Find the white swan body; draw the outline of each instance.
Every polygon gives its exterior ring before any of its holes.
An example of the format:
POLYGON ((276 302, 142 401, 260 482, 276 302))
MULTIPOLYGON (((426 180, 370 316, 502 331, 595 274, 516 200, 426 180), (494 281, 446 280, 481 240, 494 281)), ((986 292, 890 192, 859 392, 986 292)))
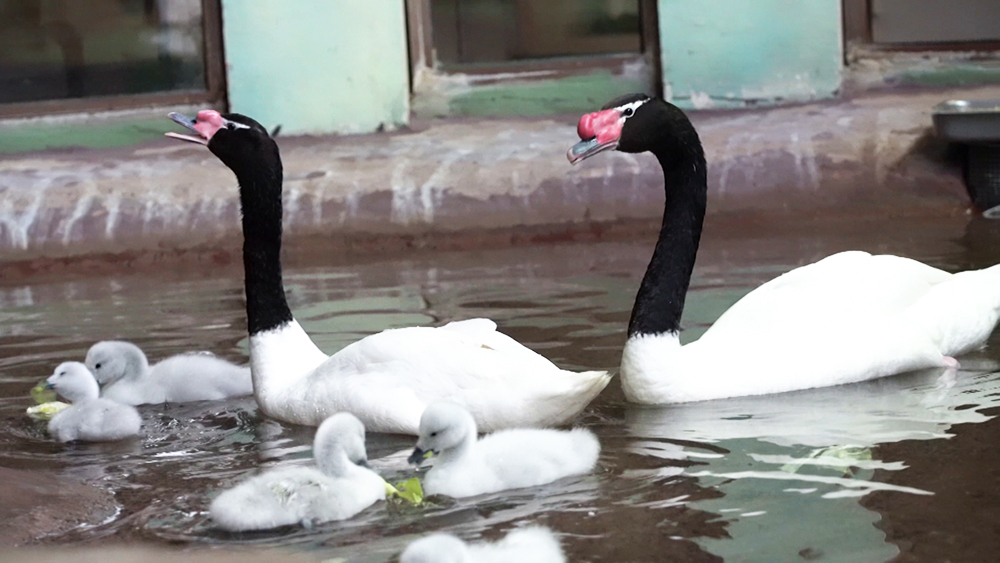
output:
POLYGON ((417 435, 421 414, 431 402, 447 399, 467 408, 483 431, 522 426, 546 426, 564 424, 580 412, 606 385, 611 377, 606 371, 573 372, 560 369, 545 358, 496 330, 496 324, 488 319, 471 319, 437 327, 416 327, 387 330, 355 342, 331 357, 322 354, 295 320, 279 328, 251 336, 250 352, 256 398, 263 411, 274 418, 312 426, 333 411, 351 411, 372 431, 417 435))
POLYGON ((49 421, 47 430, 57 441, 66 442, 78 440, 91 442, 116 441, 138 435, 142 419, 134 407, 118 403, 98 396, 98 384, 84 364, 77 362, 65 362, 57 367, 53 375, 47 379, 47 385, 72 402, 70 406, 58 413, 49 421))
POLYGON ((502 539, 496 542, 485 542, 468 544, 450 534, 433 534, 412 542, 400 556, 400 563, 565 563, 566 559, 558 540, 548 528, 537 526, 523 529, 512 530, 502 539))
POLYGON ((103 386, 101 396, 122 403, 131 405, 219 400, 233 397, 250 395, 253 391, 250 367, 236 365, 209 353, 190 353, 171 356, 151 366, 142 350, 132 343, 121 341, 104 341, 94 344, 88 351, 84 362, 103 386))
POLYGON ((565 477, 590 472, 595 466, 600 450, 599 442, 592 432, 580 428, 567 431, 548 429, 508 429, 499 431, 477 440, 476 425, 470 414, 459 405, 447 402, 437 402, 428 407, 421 419, 419 439, 410 461, 419 462, 427 451, 441 455, 424 477, 423 486, 426 494, 442 494, 457 498, 546 484, 565 477))
POLYGON ((730 308, 698 341, 681 346, 676 334, 632 335, 623 352, 621 375, 623 388, 629 401, 651 404, 673 403, 775 393, 856 382, 920 369, 955 365, 952 357, 983 346, 1000 318, 1000 267, 951 274, 907 258, 853 251, 841 253, 789 272, 755 289, 730 308))
POLYGON ((204 145, 238 176, 244 238, 244 270, 254 394, 263 412, 276 419, 313 426, 334 412, 348 411, 360 418, 369 431, 416 434, 421 413, 433 401, 447 399, 467 407, 484 431, 517 426, 543 426, 566 423, 579 413, 607 384, 611 375, 603 371, 575 373, 559 369, 549 361, 496 330, 496 324, 486 319, 471 319, 437 328, 421 327, 387 330, 360 340, 330 357, 320 351, 293 317, 283 288, 280 257, 282 229, 282 166, 279 148, 260 124, 245 116, 203 110, 193 119, 173 113, 170 117, 193 133, 167 135, 204 145))
POLYGON ((295 524, 309 525, 322 522, 347 519, 385 497, 385 483, 379 475, 357 463, 366 463, 364 443, 364 428, 356 418, 347 413, 339 413, 324 421, 317 431, 313 451, 319 468, 295 467, 275 469, 253 477, 219 495, 210 505, 210 516, 219 527, 229 531, 260 530, 295 524))

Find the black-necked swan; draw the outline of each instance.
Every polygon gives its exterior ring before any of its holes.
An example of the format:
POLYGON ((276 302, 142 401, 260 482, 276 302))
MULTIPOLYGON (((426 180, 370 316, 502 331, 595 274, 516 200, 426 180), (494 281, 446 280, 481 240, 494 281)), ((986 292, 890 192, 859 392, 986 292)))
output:
POLYGON ((612 148, 627 153, 652 152, 662 167, 665 186, 665 206, 659 238, 635 300, 619 374, 628 400, 651 405, 783 392, 862 381, 925 368, 957 366, 956 356, 984 345, 1000 317, 1000 266, 952 274, 907 258, 854 251, 840 253, 781 275, 752 291, 727 310, 700 339, 682 346, 679 337, 681 315, 698 248, 707 199, 706 162, 698 133, 683 111, 669 103, 639 93, 615 99, 599 111, 581 117, 577 128, 581 141, 566 154, 572 164, 612 148))
POLYGON ((77 362, 64 362, 58 366, 53 374, 46 381, 46 386, 54 390, 73 404, 56 414, 48 423, 48 431, 57 441, 66 442, 78 440, 91 442, 114 441, 138 435, 142 419, 134 407, 103 398, 99 398, 99 387, 93 375, 84 364, 77 362))
POLYGON ((478 439, 476 423, 468 411, 455 403, 440 401, 430 405, 421 417, 419 437, 410 462, 419 465, 428 453, 436 454, 435 464, 427 473, 423 481, 425 494, 441 494, 457 498, 546 484, 565 477, 591 472, 596 463, 601 449, 598 440, 592 432, 581 428, 565 431, 550 429, 530 429, 518 428, 501 430, 478 439))
POLYGON ((282 163, 277 145, 256 121, 238 114, 221 115, 216 111, 202 110, 195 119, 172 113, 171 119, 193 131, 193 135, 167 134, 173 137, 206 145, 237 176, 243 217, 245 284, 250 342, 250 359, 255 397, 266 415, 293 423, 315 425, 334 412, 349 411, 361 419, 369 431, 416 434, 422 412, 431 402, 445 398, 467 407, 483 430, 520 426, 545 426, 562 424, 573 418, 605 387, 611 376, 602 370, 576 373, 559 369, 548 360, 496 330, 496 324, 486 318, 454 322, 437 328, 417 327, 388 330, 366 337, 329 357, 318 349, 291 314, 283 289, 280 256, 282 228, 282 163))
POLYGON ((484 542, 467 544, 454 535, 442 533, 433 534, 410 543, 400 556, 400 563, 565 563, 566 559, 558 540, 548 528, 537 526, 512 530, 502 539, 496 542, 484 542))
POLYGON ((365 443, 365 428, 357 418, 348 413, 338 413, 325 420, 318 428, 314 439, 313 454, 317 467, 294 467, 273 469, 253 477, 222 493, 211 502, 209 513, 212 519, 218 526, 228 531, 262 530, 301 523, 307 527, 313 524, 350 518, 386 496, 386 482, 368 467, 365 443))
POLYGON ((177 403, 220 399, 249 395, 253 392, 250 368, 236 365, 209 353, 189 353, 172 356, 150 366, 144 353, 137 345, 124 341, 102 341, 95 344, 88 350, 84 363, 94 374, 101 387, 101 396, 125 404, 134 405, 164 403, 177 403))

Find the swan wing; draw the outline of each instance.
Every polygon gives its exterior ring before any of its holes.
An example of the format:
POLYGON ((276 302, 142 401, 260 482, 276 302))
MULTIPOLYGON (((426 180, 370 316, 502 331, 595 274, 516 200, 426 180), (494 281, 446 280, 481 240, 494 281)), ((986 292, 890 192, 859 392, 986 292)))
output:
POLYGON ((588 430, 579 428, 568 431, 549 429, 515 429, 496 432, 481 439, 476 446, 485 464, 506 487, 523 487, 544 484, 566 476, 586 473, 592 470, 598 459, 600 448, 597 438, 588 430))
POLYGON ((924 368, 943 367, 946 363, 940 351, 922 328, 898 315, 871 314, 860 323, 852 314, 828 311, 821 322, 808 329, 795 325, 773 325, 766 331, 736 335, 727 332, 726 338, 696 341, 682 348, 686 365, 702 375, 701 380, 683 380, 663 378, 656 393, 669 396, 672 400, 663 402, 680 402, 775 393, 859 382, 924 368))
POLYGON ((516 364, 521 370, 560 371, 551 361, 508 336, 498 331, 496 323, 488 319, 479 318, 449 323, 441 327, 412 327, 387 330, 367 337, 345 348, 342 353, 346 355, 350 353, 356 361, 371 363, 397 360, 402 354, 414 361, 429 360, 435 362, 453 363, 457 361, 477 362, 482 361, 499 360, 512 367, 516 364))
POLYGON ((473 414, 480 429, 486 431, 514 426, 544 426, 564 423, 582 410, 604 387, 611 377, 605 372, 576 373, 560 369, 551 362, 496 330, 493 321, 475 319, 438 328, 416 327, 386 330, 349 345, 316 368, 296 389, 295 396, 286 403, 300 411, 295 418, 309 424, 317 424, 324 416, 344 409, 358 416, 370 431, 415 433, 422 409, 435 400, 447 399, 463 405, 473 414))
POLYGON ((816 329, 832 315, 852 315, 859 324, 876 315, 898 314, 917 301, 933 287, 951 278, 951 274, 910 259, 889 255, 874 256, 861 251, 850 251, 833 255, 817 262, 790 271, 762 285, 742 298, 721 316, 702 338, 715 338, 722 334, 745 334, 750 331, 757 332, 777 331, 786 326, 794 326, 802 332, 816 329))
POLYGON ((205 400, 219 400, 231 397, 249 395, 253 392, 250 367, 236 365, 214 355, 205 353, 187 353, 173 356, 165 359, 152 366, 148 376, 148 385, 159 387, 162 391, 167 402, 185 402, 205 400))

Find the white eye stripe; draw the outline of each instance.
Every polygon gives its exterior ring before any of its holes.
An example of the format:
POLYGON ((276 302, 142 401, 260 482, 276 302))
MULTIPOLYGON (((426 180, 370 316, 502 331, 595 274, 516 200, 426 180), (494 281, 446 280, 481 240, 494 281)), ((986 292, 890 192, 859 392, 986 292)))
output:
POLYGON ((229 120, 225 120, 226 126, 231 129, 250 129, 250 126, 229 120))
POLYGON ((641 106, 649 101, 647 97, 646 99, 639 100, 626 104, 616 107, 615 109, 626 118, 630 116, 641 106), (624 115, 627 113, 629 115, 624 115))

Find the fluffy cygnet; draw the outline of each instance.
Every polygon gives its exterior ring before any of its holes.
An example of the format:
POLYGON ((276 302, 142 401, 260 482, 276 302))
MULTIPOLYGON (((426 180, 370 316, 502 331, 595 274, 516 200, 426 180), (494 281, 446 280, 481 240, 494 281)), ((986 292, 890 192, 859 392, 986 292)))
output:
POLYGON ((175 355, 150 366, 144 353, 137 345, 123 341, 102 341, 93 345, 86 354, 85 364, 95 375, 102 387, 101 396, 122 403, 134 405, 153 403, 216 400, 253 394, 250 368, 236 365, 210 354, 194 353, 175 355))
POLYGON ((442 494, 458 498, 510 489, 541 485, 567 476, 586 473, 592 470, 599 456, 600 444, 592 432, 582 429, 563 431, 548 429, 512 429, 498 431, 477 441, 477 430, 473 417, 461 406, 448 402, 434 402, 423 412, 419 426, 419 439, 410 461, 419 465, 428 451, 441 455, 425 476, 423 487, 426 494, 442 494))
POLYGON ((434 534, 413 542, 405 549, 400 558, 401 563, 565 563, 566 559, 558 541, 549 529, 543 526, 510 531, 507 536, 498 542, 469 544, 450 534, 434 534))
POLYGON ((79 362, 64 362, 57 367, 53 375, 46 379, 46 385, 71 402, 71 406, 55 415, 48 423, 48 432, 60 442, 67 442, 76 440, 87 441, 114 441, 137 435, 141 424, 141 418, 134 407, 118 403, 111 400, 99 397, 99 387, 92 374, 85 365, 79 362))
POLYGON ((361 422, 350 413, 338 413, 326 419, 319 427, 314 440, 313 452, 317 468, 297 467, 275 469, 251 478, 219 495, 210 505, 210 517, 222 528, 229 531, 261 530, 300 523, 306 526, 326 521, 347 519, 386 496, 385 482, 381 477, 366 467, 365 430, 361 422))

